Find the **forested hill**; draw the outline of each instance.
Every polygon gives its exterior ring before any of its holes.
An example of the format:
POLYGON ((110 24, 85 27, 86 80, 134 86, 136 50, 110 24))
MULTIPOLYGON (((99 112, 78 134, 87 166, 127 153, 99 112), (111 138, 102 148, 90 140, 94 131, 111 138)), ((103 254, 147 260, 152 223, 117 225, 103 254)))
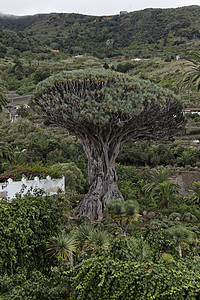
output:
MULTIPOLYGON (((181 53, 185 53, 189 50, 199 46, 200 42, 200 6, 190 6, 173 9, 148 9, 132 12, 124 15, 104 16, 90 16, 78 14, 55 13, 47 14, 40 14, 32 16, 13 17, 9 16, 1 16, 0 19, 1 32, 0 41, 3 46, 17 48, 21 51, 29 50, 30 49, 21 50, 19 41, 21 37, 26 38, 27 49, 29 43, 37 45, 37 41, 42 41, 42 46, 69 52, 73 54, 89 53, 100 57, 107 56, 113 56, 121 54, 126 55, 143 56, 160 55, 164 53, 170 52, 174 55, 181 53), (12 38, 3 38, 12 33, 12 38)), ((21 47, 23 48, 22 42, 21 47)))

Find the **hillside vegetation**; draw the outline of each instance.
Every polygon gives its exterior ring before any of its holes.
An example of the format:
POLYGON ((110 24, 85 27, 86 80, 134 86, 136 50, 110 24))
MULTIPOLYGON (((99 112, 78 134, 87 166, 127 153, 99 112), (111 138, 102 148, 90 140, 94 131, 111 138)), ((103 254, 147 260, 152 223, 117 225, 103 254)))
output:
POLYGON ((125 15, 103 16, 91 16, 76 14, 56 13, 17 17, 3 16, 0 17, 1 35, 0 41, 3 48, 3 52, 8 51, 11 47, 23 51, 32 50, 39 51, 51 48, 65 51, 72 54, 89 53, 98 57, 113 56, 123 54, 147 57, 157 55, 174 55, 182 53, 186 54, 189 49, 198 48, 200 41, 200 6, 190 6, 173 9, 148 9, 132 12, 125 15))

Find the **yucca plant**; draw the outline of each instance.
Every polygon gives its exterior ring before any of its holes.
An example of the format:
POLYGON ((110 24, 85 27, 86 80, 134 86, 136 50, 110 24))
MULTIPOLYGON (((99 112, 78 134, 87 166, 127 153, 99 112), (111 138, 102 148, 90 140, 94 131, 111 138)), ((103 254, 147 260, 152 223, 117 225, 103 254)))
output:
POLYGON ((134 200, 123 201, 122 199, 114 199, 109 202, 106 207, 107 214, 111 217, 111 219, 115 221, 117 224, 122 230, 123 235, 126 236, 126 232, 129 226, 132 222, 137 220, 139 215, 138 212, 138 203, 134 200))
POLYGON ((107 232, 102 230, 95 230, 91 232, 86 243, 88 249, 93 251, 96 253, 100 253, 103 251, 107 251, 109 249, 110 243, 109 237, 107 232))
POLYGON ((178 248, 177 249, 179 253, 179 255, 182 259, 182 253, 181 242, 187 242, 189 243, 194 241, 195 239, 195 233, 189 230, 185 227, 181 225, 177 226, 174 226, 166 230, 166 234, 175 239, 178 244, 178 248))
POLYGON ((53 257, 54 257, 58 260, 63 259, 66 261, 69 261, 70 265, 73 266, 73 256, 76 251, 77 247, 77 241, 75 237, 73 235, 69 234, 68 234, 63 230, 57 235, 56 236, 52 236, 48 241, 46 247, 46 252, 53 257))
POLYGON ((90 224, 85 224, 81 225, 76 231, 75 229, 74 235, 77 241, 77 243, 80 249, 83 250, 85 249, 90 235, 94 232, 94 227, 90 224))

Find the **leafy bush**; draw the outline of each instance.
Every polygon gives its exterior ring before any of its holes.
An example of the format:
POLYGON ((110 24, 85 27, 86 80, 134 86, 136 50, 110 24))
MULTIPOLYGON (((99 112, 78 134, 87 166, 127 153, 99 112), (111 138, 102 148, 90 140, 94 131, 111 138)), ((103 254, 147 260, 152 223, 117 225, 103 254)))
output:
POLYGON ((176 221, 180 221, 181 219, 181 214, 179 213, 173 212, 175 213, 171 213, 169 216, 169 219, 173 221, 176 220, 176 221))
POLYGON ((83 192, 85 187, 86 181, 81 171, 76 165, 74 162, 69 162, 71 163, 58 163, 50 167, 50 170, 58 170, 61 174, 65 176, 65 183, 66 187, 67 187, 81 193, 82 192, 83 192))
POLYGON ((0 276, 0 300, 2 295, 4 300, 24 300, 22 299, 31 300, 36 299, 61 300, 66 300, 66 291, 63 284, 62 276, 56 268, 49 272, 48 276, 43 274, 38 271, 33 271, 29 277, 24 269, 19 269, 15 275, 7 276, 9 275, 0 276))
POLYGON ((198 222, 197 221, 197 220, 196 216, 195 216, 189 212, 185 213, 184 213, 183 217, 183 221, 190 223, 198 222))
POLYGON ((175 300, 179 299, 196 300, 200 295, 200 283, 199 279, 200 275, 200 262, 172 262, 171 264, 141 263, 140 264, 130 261, 122 261, 110 259, 103 257, 95 257, 85 261, 65 273, 66 279, 66 284, 68 291, 68 299, 71 300, 88 300, 99 299, 103 300, 112 299, 118 299, 122 300, 133 299, 147 300, 154 299, 160 300, 171 299, 175 300))
POLYGON ((23 176, 29 180, 34 179, 35 176, 37 176, 41 179, 47 178, 45 177, 49 175, 53 178, 58 178, 61 176, 57 169, 50 169, 43 166, 39 164, 34 164, 36 165, 28 166, 29 165, 22 166, 18 166, 13 169, 8 170, 1 174, 0 175, 0 182, 4 182, 8 180, 10 178, 14 180, 15 181, 20 181, 23 176))
POLYGON ((189 212, 194 215, 197 219, 199 222, 200 218, 200 215, 199 206, 195 205, 190 205, 182 204, 178 206, 176 205, 175 205, 166 209, 163 209, 159 211, 157 211, 157 214, 162 216, 164 215, 168 216, 172 213, 174 212, 182 214, 181 215, 182 218, 184 214, 189 212))
POLYGON ((5 199, 0 199, 0 237, 1 235, 0 244, 0 274, 11 274, 15 273, 18 267, 23 268, 30 272, 31 270, 35 268, 45 273, 54 262, 51 258, 47 257, 46 252, 46 243, 49 237, 57 233, 61 224, 65 224, 69 218, 65 211, 69 208, 68 202, 61 195, 53 197, 45 195, 42 191, 38 190, 32 195, 28 193, 23 197, 19 194, 10 203, 5 199))

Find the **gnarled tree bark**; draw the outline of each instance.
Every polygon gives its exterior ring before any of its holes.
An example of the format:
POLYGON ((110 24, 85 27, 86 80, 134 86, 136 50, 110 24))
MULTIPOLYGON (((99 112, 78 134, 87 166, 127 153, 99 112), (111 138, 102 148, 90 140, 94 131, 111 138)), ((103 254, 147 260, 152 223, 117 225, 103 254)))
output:
POLYGON ((115 168, 115 161, 120 149, 120 141, 111 146, 110 147, 108 142, 96 143, 96 144, 88 139, 84 139, 82 142, 84 149, 86 155, 88 160, 88 171, 90 188, 89 191, 83 200, 79 205, 77 209, 78 214, 87 216, 90 219, 101 219, 103 216, 103 211, 107 203, 112 199, 123 198, 121 193, 118 188, 117 181, 117 176, 115 168))

